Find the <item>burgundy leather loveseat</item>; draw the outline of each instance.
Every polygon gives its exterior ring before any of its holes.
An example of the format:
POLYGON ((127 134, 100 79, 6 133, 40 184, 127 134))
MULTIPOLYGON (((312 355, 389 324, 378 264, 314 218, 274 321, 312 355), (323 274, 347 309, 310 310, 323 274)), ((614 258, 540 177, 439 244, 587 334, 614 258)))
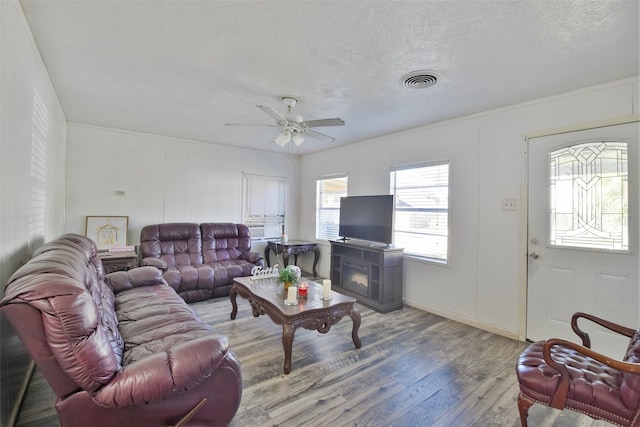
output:
POLYGON ((187 302, 201 301, 213 297, 228 296, 235 277, 250 276, 253 268, 257 266, 264 267, 263 253, 251 252, 251 239, 248 227, 242 224, 226 223, 166 223, 145 226, 141 231, 140 248, 143 266, 154 266, 162 270, 164 279, 187 302))
POLYGON ((13 274, 6 287, 4 297, 0 302, 0 309, 10 322, 44 376, 57 396, 56 409, 62 426, 100 427, 105 426, 171 426, 185 420, 193 409, 199 407, 190 419, 188 426, 227 426, 239 407, 242 391, 240 366, 225 336, 214 333, 210 326, 200 321, 194 311, 166 283, 157 268, 143 267, 104 276, 102 262, 96 255, 96 246, 89 238, 69 233, 43 245, 30 261, 13 274))

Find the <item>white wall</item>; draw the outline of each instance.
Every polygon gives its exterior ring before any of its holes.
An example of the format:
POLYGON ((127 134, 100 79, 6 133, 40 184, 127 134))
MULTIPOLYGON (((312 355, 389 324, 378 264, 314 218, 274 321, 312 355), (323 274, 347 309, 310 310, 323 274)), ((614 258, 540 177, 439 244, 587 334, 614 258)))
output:
POLYGON ((0 67, 0 201, 0 283, 4 283, 21 262, 26 261, 34 249, 45 240, 62 232, 64 219, 64 188, 66 145, 66 120, 21 9, 17 2, 2 1, 0 5, 1 14, 0 67), (32 168, 36 168, 47 179, 34 181, 32 168), (34 200, 40 200, 45 209, 37 212, 33 210, 34 200), (37 227, 33 227, 33 218, 42 218, 37 227), (37 144, 42 151, 35 153, 31 148, 37 144))
MULTIPOLYGON (((21 9, 18 1, 0 1, 0 298, 4 292, 4 284, 18 267, 29 259, 33 251, 46 240, 62 233, 64 220, 64 190, 66 143, 66 120, 21 9)), ((7 426, 30 360, 4 318, 0 316, 0 361, 0 424, 7 426)))
MULTIPOLYGON (((404 299, 407 304, 514 338, 524 338, 524 302, 526 266, 526 161, 524 135, 535 131, 581 124, 638 113, 638 79, 634 78, 538 100, 380 138, 320 153, 305 156, 301 159, 300 202, 300 239, 314 240, 315 181, 317 177, 339 173, 349 173, 349 195, 381 194, 389 192, 389 172, 391 167, 447 159, 451 161, 452 175, 451 192, 450 263, 444 266, 405 257, 404 278, 404 299), (518 208, 515 212, 501 210, 501 201, 505 198, 517 199, 518 208)), ((320 275, 329 276, 330 248, 327 242, 318 242, 321 246, 320 275)))
MULTIPOLYGON (((129 217, 129 245, 138 245, 142 227, 149 224, 176 222, 241 222, 242 174, 246 172, 286 177, 288 181, 286 229, 297 228, 296 212, 298 187, 298 157, 285 154, 262 152, 234 147, 118 130, 70 124, 68 132, 68 157, 67 212, 66 231, 84 234, 86 215, 123 215, 129 217), (125 191, 125 196, 114 195, 114 191, 125 191)), ((258 250, 262 245, 254 245, 258 250)))

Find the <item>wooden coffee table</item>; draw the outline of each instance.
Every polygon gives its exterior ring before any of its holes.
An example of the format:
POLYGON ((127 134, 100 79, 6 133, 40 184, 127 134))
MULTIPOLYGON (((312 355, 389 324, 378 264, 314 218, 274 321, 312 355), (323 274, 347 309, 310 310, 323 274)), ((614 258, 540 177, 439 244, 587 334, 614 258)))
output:
POLYGON ((361 316, 355 305, 356 299, 332 291, 330 300, 322 300, 322 285, 309 281, 309 290, 307 299, 298 298, 298 305, 289 306, 284 303, 286 296, 281 283, 277 283, 276 279, 253 279, 249 277, 234 278, 234 284, 230 291, 230 298, 232 305, 231 320, 235 319, 237 314, 236 296, 239 295, 248 300, 251 305, 254 318, 266 313, 274 323, 283 326, 282 341, 285 355, 284 366, 284 374, 290 374, 292 364, 292 348, 295 330, 300 327, 310 330, 316 330, 323 334, 329 332, 331 326, 337 323, 345 316, 350 316, 353 322, 352 339, 356 348, 361 348, 361 341, 357 334, 361 323, 361 316))

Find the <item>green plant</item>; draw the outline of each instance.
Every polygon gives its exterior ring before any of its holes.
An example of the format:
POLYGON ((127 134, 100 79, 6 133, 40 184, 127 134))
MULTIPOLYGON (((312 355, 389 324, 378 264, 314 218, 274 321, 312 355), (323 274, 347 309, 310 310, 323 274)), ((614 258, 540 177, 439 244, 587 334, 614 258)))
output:
POLYGON ((289 282, 293 283, 297 282, 298 278, 297 273, 293 269, 285 268, 281 270, 280 269, 278 277, 278 281, 283 282, 289 282))

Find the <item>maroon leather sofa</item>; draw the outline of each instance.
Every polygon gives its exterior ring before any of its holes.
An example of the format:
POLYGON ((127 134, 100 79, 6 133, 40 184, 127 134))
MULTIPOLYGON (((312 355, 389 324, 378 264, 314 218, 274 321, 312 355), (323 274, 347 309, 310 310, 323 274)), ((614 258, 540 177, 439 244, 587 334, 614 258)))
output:
POLYGON ((62 426, 171 426, 185 420, 194 408, 200 407, 190 419, 188 426, 227 426, 237 411, 241 399, 242 385, 240 366, 225 336, 214 333, 163 279, 158 268, 145 267, 104 275, 101 260, 97 257, 95 244, 84 236, 68 234, 43 245, 30 261, 13 274, 6 287, 4 297, 0 302, 0 310, 14 328, 36 364, 57 396, 55 406, 62 426))
POLYGON ((141 266, 154 266, 162 270, 164 279, 187 302, 199 301, 215 297, 228 296, 235 277, 250 276, 253 268, 257 266, 264 267, 263 253, 251 252, 251 239, 248 227, 242 224, 226 223, 165 223, 145 226, 141 231, 140 244, 141 266))

